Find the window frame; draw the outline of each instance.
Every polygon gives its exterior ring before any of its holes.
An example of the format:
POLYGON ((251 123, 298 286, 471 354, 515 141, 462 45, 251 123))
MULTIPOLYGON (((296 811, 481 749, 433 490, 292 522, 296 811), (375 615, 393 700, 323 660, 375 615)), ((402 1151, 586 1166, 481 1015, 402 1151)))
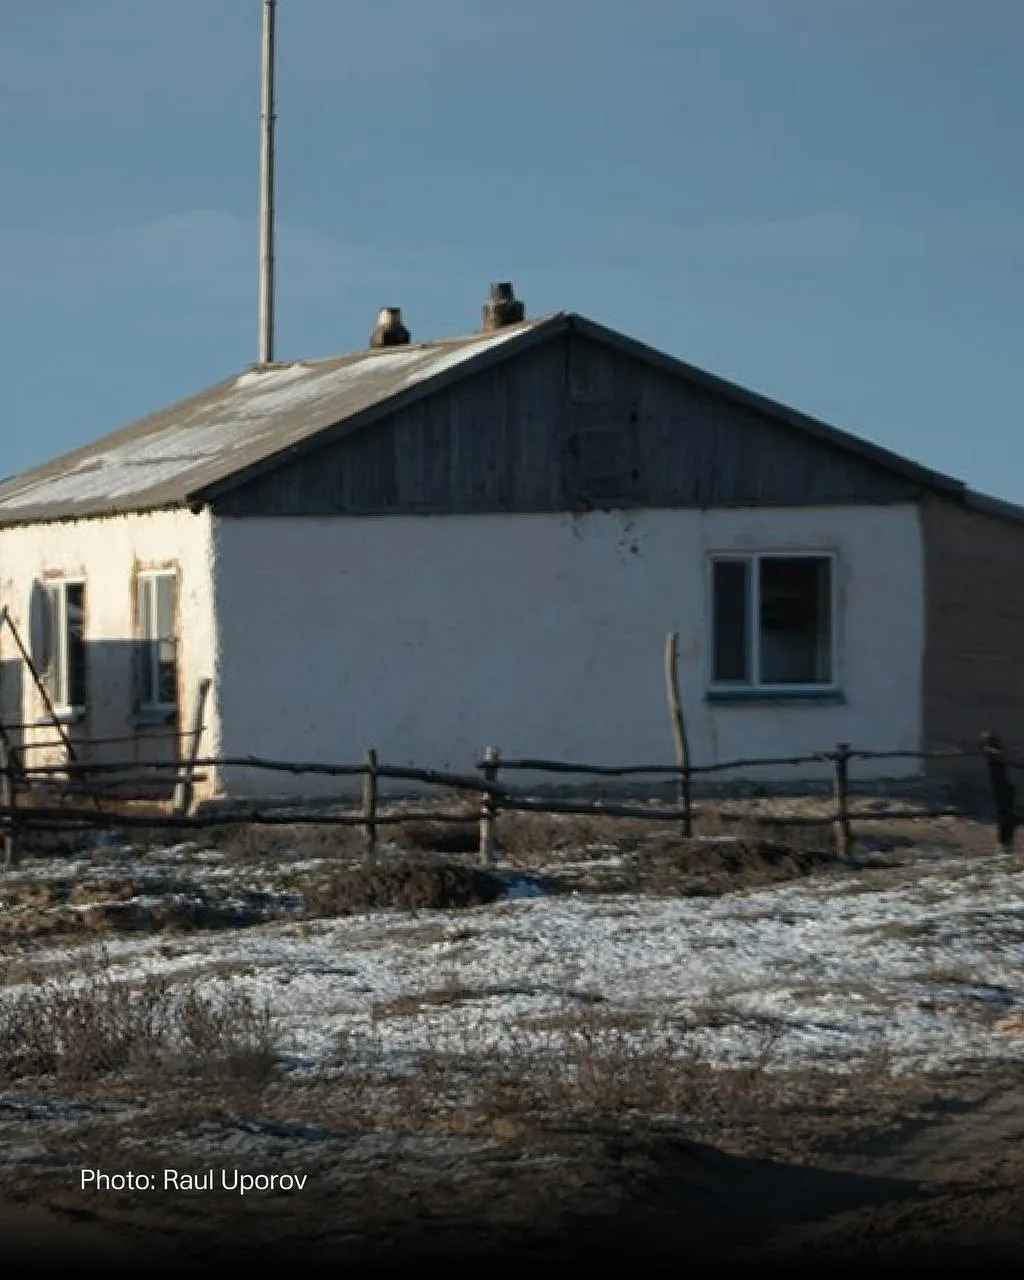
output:
POLYGON ((136 576, 135 610, 136 680, 135 709, 142 716, 169 717, 178 713, 180 700, 178 691, 179 641, 177 619, 179 591, 179 574, 175 568, 153 568, 139 571, 136 576), (161 680, 159 648, 163 638, 159 635, 159 595, 157 585, 160 579, 170 579, 173 584, 173 604, 170 639, 174 646, 175 696, 172 702, 158 701, 161 680), (144 591, 151 593, 148 608, 152 626, 156 634, 146 635, 142 633, 144 591), (156 698, 148 701, 144 695, 144 682, 146 678, 156 698))
POLYGON ((777 549, 770 550, 713 552, 709 554, 707 570, 708 628, 707 688, 710 694, 717 697, 804 698, 836 696, 841 692, 839 670, 837 552, 831 550, 777 549), (778 559, 787 560, 803 559, 825 561, 829 567, 829 682, 766 682, 761 681, 761 561, 778 559), (746 680, 715 680, 715 565, 722 562, 741 563, 748 565, 745 607, 745 620, 748 648, 746 656, 749 675, 746 680))
POLYGON ((50 629, 48 664, 40 674, 55 712, 64 716, 82 717, 88 708, 88 645, 85 634, 85 619, 87 607, 87 584, 84 577, 70 577, 49 580, 44 583, 44 588, 53 607, 47 625, 50 629), (82 588, 82 676, 81 701, 71 700, 71 633, 68 622, 68 588, 82 588))

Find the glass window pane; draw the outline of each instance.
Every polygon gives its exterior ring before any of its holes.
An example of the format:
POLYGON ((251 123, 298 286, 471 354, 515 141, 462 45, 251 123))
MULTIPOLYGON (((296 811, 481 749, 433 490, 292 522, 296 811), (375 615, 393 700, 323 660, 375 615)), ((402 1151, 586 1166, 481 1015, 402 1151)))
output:
POLYGON ((176 582, 175 573, 147 573, 139 578, 139 704, 145 707, 176 705, 177 699, 176 582))
POLYGON ((138 580, 138 635, 140 639, 147 639, 152 637, 152 579, 143 575, 138 580))
POLYGON ((176 705, 177 700, 177 679, 176 642, 172 639, 157 641, 157 703, 166 706, 176 705))
POLYGON ((59 603, 59 589, 50 584, 42 588, 38 596, 38 621, 37 648, 35 656, 37 668, 51 698, 55 692, 54 682, 56 677, 58 640, 60 632, 59 625, 60 608, 59 603))
POLYGON ((141 707, 174 706, 177 700, 177 672, 175 626, 176 602, 176 574, 160 572, 140 575, 138 589, 138 700, 141 707))
POLYGON ((66 676, 67 662, 66 600, 64 584, 60 583, 50 587, 50 597, 52 604, 52 616, 51 648, 49 669, 50 675, 50 695, 56 706, 63 707, 67 702, 67 683, 66 676))
POLYGON ((156 613, 157 639, 172 639, 175 631, 175 610, 176 580, 174 574, 161 574, 154 579, 156 594, 156 613))
POLYGON ((760 677, 764 684, 811 684, 830 683, 832 679, 831 561, 827 558, 807 557, 765 557, 760 560, 760 677))
POLYGON ((67 673, 66 706, 83 707, 86 703, 86 654, 84 630, 85 608, 85 589, 82 583, 70 583, 65 585, 65 606, 67 673))
POLYGON ((713 682, 746 682, 750 681, 748 630, 748 600, 749 562, 741 560, 719 560, 713 566, 713 682))
POLYGON ((155 700, 155 656, 152 642, 154 634, 153 579, 148 574, 138 578, 138 624, 136 654, 139 704, 144 707, 152 705, 155 700))

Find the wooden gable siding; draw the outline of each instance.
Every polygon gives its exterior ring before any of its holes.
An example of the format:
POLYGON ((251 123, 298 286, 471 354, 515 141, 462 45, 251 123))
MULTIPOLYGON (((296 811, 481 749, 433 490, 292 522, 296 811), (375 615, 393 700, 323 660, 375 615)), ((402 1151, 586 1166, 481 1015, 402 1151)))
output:
POLYGON ((542 511, 596 507, 683 507, 788 506, 889 503, 916 498, 917 486, 869 461, 579 334, 563 335, 463 379, 432 396, 267 470, 214 502, 216 513, 235 516, 542 511))

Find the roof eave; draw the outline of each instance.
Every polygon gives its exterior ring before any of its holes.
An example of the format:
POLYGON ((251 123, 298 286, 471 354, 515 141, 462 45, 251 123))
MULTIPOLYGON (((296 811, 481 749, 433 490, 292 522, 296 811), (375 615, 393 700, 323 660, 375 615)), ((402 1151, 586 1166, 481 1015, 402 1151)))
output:
POLYGON ((70 508, 28 509, 24 515, 12 516, 6 513, 0 513, 0 530, 36 525, 65 524, 89 520, 112 519, 137 515, 144 515, 164 511, 189 509, 197 515, 205 504, 190 502, 186 500, 165 498, 151 501, 140 501, 125 505, 98 505, 77 511, 70 508))
POLYGON ((961 496, 965 506, 980 513, 1005 519, 1012 522, 1024 524, 1024 507, 980 492, 969 488, 965 486, 961 496))

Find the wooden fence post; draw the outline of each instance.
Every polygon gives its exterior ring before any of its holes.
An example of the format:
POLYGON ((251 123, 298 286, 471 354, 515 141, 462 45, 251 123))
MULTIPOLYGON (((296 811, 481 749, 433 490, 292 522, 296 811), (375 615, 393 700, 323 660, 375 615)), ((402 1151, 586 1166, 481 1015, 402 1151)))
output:
POLYGON ((851 751, 849 743, 839 743, 832 755, 834 770, 834 796, 836 804, 835 833, 837 856, 845 859, 850 855, 853 843, 849 811, 848 768, 851 751))
POLYGON ((16 789, 12 756, 6 739, 0 738, 0 805, 9 811, 4 827, 3 842, 5 869, 11 869, 18 864, 19 856, 16 811, 16 789))
POLYGON ((376 749, 366 749, 364 757, 366 770, 363 775, 362 790, 362 804, 365 821, 364 828, 366 842, 365 853, 367 861, 375 859, 377 843, 377 824, 378 776, 377 772, 378 760, 376 749))
POLYGON ((682 822, 682 835, 688 838, 692 835, 691 779, 689 749, 678 679, 678 633, 669 631, 666 639, 665 658, 665 680, 677 762, 679 772, 677 780, 677 797, 683 811, 682 822))
POLYGON ((197 687, 184 773, 184 777, 179 777, 175 790, 174 805, 174 815, 179 816, 187 816, 191 812, 194 796, 194 777, 199 750, 200 740, 204 726, 204 713, 206 701, 212 681, 208 678, 202 678, 197 687))
POLYGON ((981 747, 986 757, 996 814, 996 825, 997 839, 1000 852, 1009 852, 1013 849, 1016 825, 1015 791, 1005 759, 1001 739, 994 733, 986 732, 981 735, 981 747))
MULTIPOLYGON (((482 792, 479 829, 479 858, 482 865, 489 865, 493 860, 494 852, 495 825, 498 809, 497 802, 490 792, 482 792)), ((497 747, 489 746, 485 751, 482 769, 484 779, 489 782, 496 782, 499 773, 500 752, 497 747)))

